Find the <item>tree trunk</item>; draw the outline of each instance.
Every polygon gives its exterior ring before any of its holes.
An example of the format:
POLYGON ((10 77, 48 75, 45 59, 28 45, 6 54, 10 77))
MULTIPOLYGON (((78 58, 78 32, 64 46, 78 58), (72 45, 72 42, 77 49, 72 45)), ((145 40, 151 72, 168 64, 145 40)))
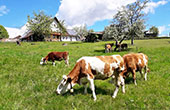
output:
POLYGON ((132 35, 131 40, 131 45, 135 44, 134 43, 134 35, 132 35))
POLYGON ((60 36, 60 41, 62 41, 62 37, 61 39, 62 36, 60 36))
POLYGON ((116 44, 114 45, 116 45, 114 49, 115 52, 119 46, 118 45, 118 41, 116 39, 116 44))

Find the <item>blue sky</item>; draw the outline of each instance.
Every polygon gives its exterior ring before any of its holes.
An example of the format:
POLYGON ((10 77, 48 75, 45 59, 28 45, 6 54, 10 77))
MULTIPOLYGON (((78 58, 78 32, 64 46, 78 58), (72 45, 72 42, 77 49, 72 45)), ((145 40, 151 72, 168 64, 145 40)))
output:
MULTIPOLYGON (((65 21, 68 26, 68 27, 79 26, 85 24, 87 25, 88 29, 93 29, 96 31, 100 31, 104 30, 104 27, 110 24, 110 22, 114 14, 116 13, 120 6, 130 4, 128 3, 132 3, 136 0, 0 0, 0 25, 2 25, 5 27, 19 28, 24 25, 27 21, 27 17, 28 15, 32 16, 34 10, 36 12, 42 10, 47 14, 52 16, 56 16, 60 19, 65 20, 65 21)), ((158 27, 160 32, 160 36, 167 36, 170 31, 170 1, 168 0, 152 0, 148 5, 147 9, 144 11, 148 14, 146 23, 148 29, 152 26, 154 26, 158 27)))

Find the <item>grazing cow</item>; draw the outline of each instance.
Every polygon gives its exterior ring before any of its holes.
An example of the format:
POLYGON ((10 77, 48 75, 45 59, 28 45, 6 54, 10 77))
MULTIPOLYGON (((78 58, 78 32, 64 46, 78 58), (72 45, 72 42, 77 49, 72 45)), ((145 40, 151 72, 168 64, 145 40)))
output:
POLYGON ((113 43, 107 43, 109 44, 105 44, 105 53, 110 52, 112 52, 112 46, 115 44, 113 43))
POLYGON ((55 66, 55 60, 60 61, 64 59, 66 64, 69 65, 69 53, 67 52, 51 52, 44 58, 42 58, 40 63, 41 65, 46 63, 48 61, 52 61, 53 66, 55 66))
POLYGON ((129 53, 131 54, 127 54, 123 56, 124 62, 124 68, 125 66, 124 72, 123 70, 121 74, 123 74, 125 78, 126 77, 130 74, 128 73, 131 72, 133 77, 134 84, 137 85, 136 80, 136 74, 135 72, 139 71, 141 75, 142 78, 143 76, 142 69, 144 69, 145 74, 144 79, 147 80, 147 73, 149 69, 148 68, 148 58, 145 54, 141 53, 129 53))
POLYGON ((83 57, 79 59, 76 63, 76 64, 72 70, 68 75, 63 75, 63 78, 58 86, 56 91, 58 95, 59 94, 63 94, 70 90, 70 92, 73 92, 73 89, 72 89, 75 84, 83 84, 85 88, 83 93, 87 93, 87 83, 89 82, 92 92, 94 100, 96 100, 96 95, 95 91, 94 80, 98 79, 103 80, 104 80, 110 77, 116 77, 116 88, 112 97, 115 98, 118 92, 119 86, 122 86, 122 92, 125 93, 125 88, 123 76, 119 74, 124 68, 123 63, 124 65, 123 58, 119 55, 114 55, 110 56, 103 56, 87 57, 83 57))

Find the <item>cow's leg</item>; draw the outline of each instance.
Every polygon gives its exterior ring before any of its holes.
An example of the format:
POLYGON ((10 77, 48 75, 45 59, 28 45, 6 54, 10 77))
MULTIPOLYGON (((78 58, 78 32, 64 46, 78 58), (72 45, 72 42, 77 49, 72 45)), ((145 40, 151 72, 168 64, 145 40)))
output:
POLYGON ((125 85, 123 76, 119 75, 119 77, 116 77, 116 85, 115 83, 116 87, 112 97, 115 98, 116 97, 119 90, 120 84, 122 87, 122 92, 125 93, 125 85))
POLYGON ((139 71, 141 75, 142 80, 143 78, 143 72, 141 68, 139 71))
POLYGON ((53 66, 55 66, 55 60, 53 58, 52 61, 53 66))
POLYGON ((84 94, 87 94, 87 86, 88 88, 87 84, 84 84, 84 94))
POLYGON ((105 53, 107 53, 107 49, 105 47, 105 53))
POLYGON ((145 77, 144 75, 145 82, 147 79, 147 66, 144 67, 145 77))
POLYGON ((95 88, 94 83, 94 79, 90 78, 89 74, 88 76, 87 80, 88 79, 90 84, 90 88, 91 88, 94 100, 95 102, 97 98, 96 99, 95 88))
POLYGON ((53 66, 55 66, 55 61, 52 62, 53 66))
POLYGON ((66 56, 68 57, 63 60, 65 60, 65 64, 69 65, 69 56, 66 56))
POLYGON ((135 69, 132 70, 133 81, 135 85, 137 85, 136 80, 136 76, 135 69))
POLYGON ((120 76, 121 84, 122 88, 122 92, 125 93, 125 82, 123 76, 120 76))

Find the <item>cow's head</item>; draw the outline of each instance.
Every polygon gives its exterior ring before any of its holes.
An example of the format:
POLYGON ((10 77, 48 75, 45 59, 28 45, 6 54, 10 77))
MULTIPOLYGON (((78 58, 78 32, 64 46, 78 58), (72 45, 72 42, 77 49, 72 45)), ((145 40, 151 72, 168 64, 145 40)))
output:
POLYGON ((63 94, 67 92, 69 89, 72 93, 73 91, 71 82, 71 78, 66 76, 67 75, 63 75, 63 78, 58 86, 56 91, 58 95, 59 94, 63 94))
POLYGON ((46 61, 43 57, 40 62, 40 65, 42 65, 46 63, 46 61))

